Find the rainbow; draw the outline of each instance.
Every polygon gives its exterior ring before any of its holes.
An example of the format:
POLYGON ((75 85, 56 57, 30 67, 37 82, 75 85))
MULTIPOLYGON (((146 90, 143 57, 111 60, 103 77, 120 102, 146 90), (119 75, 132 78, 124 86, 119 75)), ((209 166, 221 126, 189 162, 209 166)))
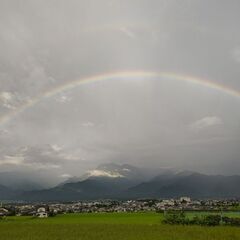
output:
POLYGON ((0 126, 4 125, 23 112, 30 108, 31 108, 43 100, 54 96, 65 91, 70 90, 78 86, 89 84, 100 81, 104 81, 116 79, 137 78, 157 78, 172 79, 187 82, 209 88, 240 99, 240 91, 235 90, 224 85, 211 81, 204 79, 186 75, 182 75, 170 72, 161 72, 139 71, 122 71, 120 72, 114 72, 101 74, 88 77, 72 81, 62 85, 58 86, 47 91, 42 93, 36 97, 24 104, 14 111, 8 113, 0 118, 0 126))

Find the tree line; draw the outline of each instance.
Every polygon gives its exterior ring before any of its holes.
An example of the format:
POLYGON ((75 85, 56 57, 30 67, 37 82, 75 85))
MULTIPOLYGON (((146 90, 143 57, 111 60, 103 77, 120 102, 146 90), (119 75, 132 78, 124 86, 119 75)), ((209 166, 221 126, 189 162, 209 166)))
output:
POLYGON ((223 215, 221 214, 217 214, 199 215, 195 215, 195 216, 191 218, 186 215, 185 212, 181 211, 182 212, 178 212, 174 211, 176 212, 169 212, 165 213, 163 223, 167 224, 176 225, 192 225, 211 226, 225 225, 234 226, 240 226, 240 218, 234 217, 221 216, 223 215))

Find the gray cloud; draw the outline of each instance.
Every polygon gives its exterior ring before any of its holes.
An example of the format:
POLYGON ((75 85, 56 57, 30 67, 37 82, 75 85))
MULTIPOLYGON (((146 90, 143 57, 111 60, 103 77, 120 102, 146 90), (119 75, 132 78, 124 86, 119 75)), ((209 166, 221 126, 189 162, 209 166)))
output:
MULTIPOLYGON (((240 3, 234 0, 228 1, 213 0, 209 2, 184 0, 180 2, 176 0, 142 0, 64 1, 60 0, 42 1, 4 1, 0 2, 0 118, 14 110, 31 99, 59 86, 69 83, 73 80, 105 72, 139 70, 174 72, 204 78, 240 91, 239 70, 239 57, 240 35, 238 30, 240 3)), ((125 162, 143 166, 172 167, 227 174, 238 173, 240 169, 239 149, 240 131, 240 98, 236 98, 218 91, 189 83, 161 78, 130 78, 86 84, 41 101, 17 116, 0 128, 0 159, 1 171, 25 168, 31 169, 46 168, 57 176, 76 175, 103 162, 125 162)))
POLYGON ((233 59, 238 63, 240 63, 240 47, 239 46, 235 48, 234 49, 232 52, 233 59))

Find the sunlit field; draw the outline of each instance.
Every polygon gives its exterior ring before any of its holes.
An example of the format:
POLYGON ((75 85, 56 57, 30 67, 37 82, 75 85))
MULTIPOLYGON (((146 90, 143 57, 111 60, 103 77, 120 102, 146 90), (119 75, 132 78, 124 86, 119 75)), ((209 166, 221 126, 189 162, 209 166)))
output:
POLYGON ((97 214, 72 214, 60 215, 52 218, 42 219, 38 219, 30 217, 9 217, 0 222, 0 239, 3 240, 37 240, 41 239, 52 240, 59 240, 63 239, 74 240, 81 239, 85 240, 92 239, 122 239, 142 239, 185 240, 191 239, 208 240, 225 240, 240 239, 240 228, 223 226, 219 227, 183 226, 176 226, 166 225, 162 223, 163 218, 163 214, 151 213, 115 213, 113 214, 107 213, 97 214))

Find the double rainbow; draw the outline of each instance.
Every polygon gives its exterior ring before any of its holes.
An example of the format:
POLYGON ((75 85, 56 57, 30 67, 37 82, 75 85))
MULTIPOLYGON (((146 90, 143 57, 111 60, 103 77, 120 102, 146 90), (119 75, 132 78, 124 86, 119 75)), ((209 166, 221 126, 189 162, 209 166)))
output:
POLYGON ((45 99, 50 98, 56 95, 65 91, 70 90, 78 86, 89 84, 100 81, 105 81, 117 79, 138 78, 156 78, 173 79, 179 81, 189 82, 189 83, 198 85, 215 90, 236 98, 240 98, 240 91, 233 89, 221 84, 211 81, 204 79, 186 75, 182 75, 170 72, 161 72, 139 71, 124 71, 120 72, 113 72, 96 75, 68 82, 67 83, 56 87, 42 93, 36 97, 27 102, 14 111, 8 113, 0 118, 0 126, 4 125, 23 112, 28 109, 33 107, 40 102, 45 99))

